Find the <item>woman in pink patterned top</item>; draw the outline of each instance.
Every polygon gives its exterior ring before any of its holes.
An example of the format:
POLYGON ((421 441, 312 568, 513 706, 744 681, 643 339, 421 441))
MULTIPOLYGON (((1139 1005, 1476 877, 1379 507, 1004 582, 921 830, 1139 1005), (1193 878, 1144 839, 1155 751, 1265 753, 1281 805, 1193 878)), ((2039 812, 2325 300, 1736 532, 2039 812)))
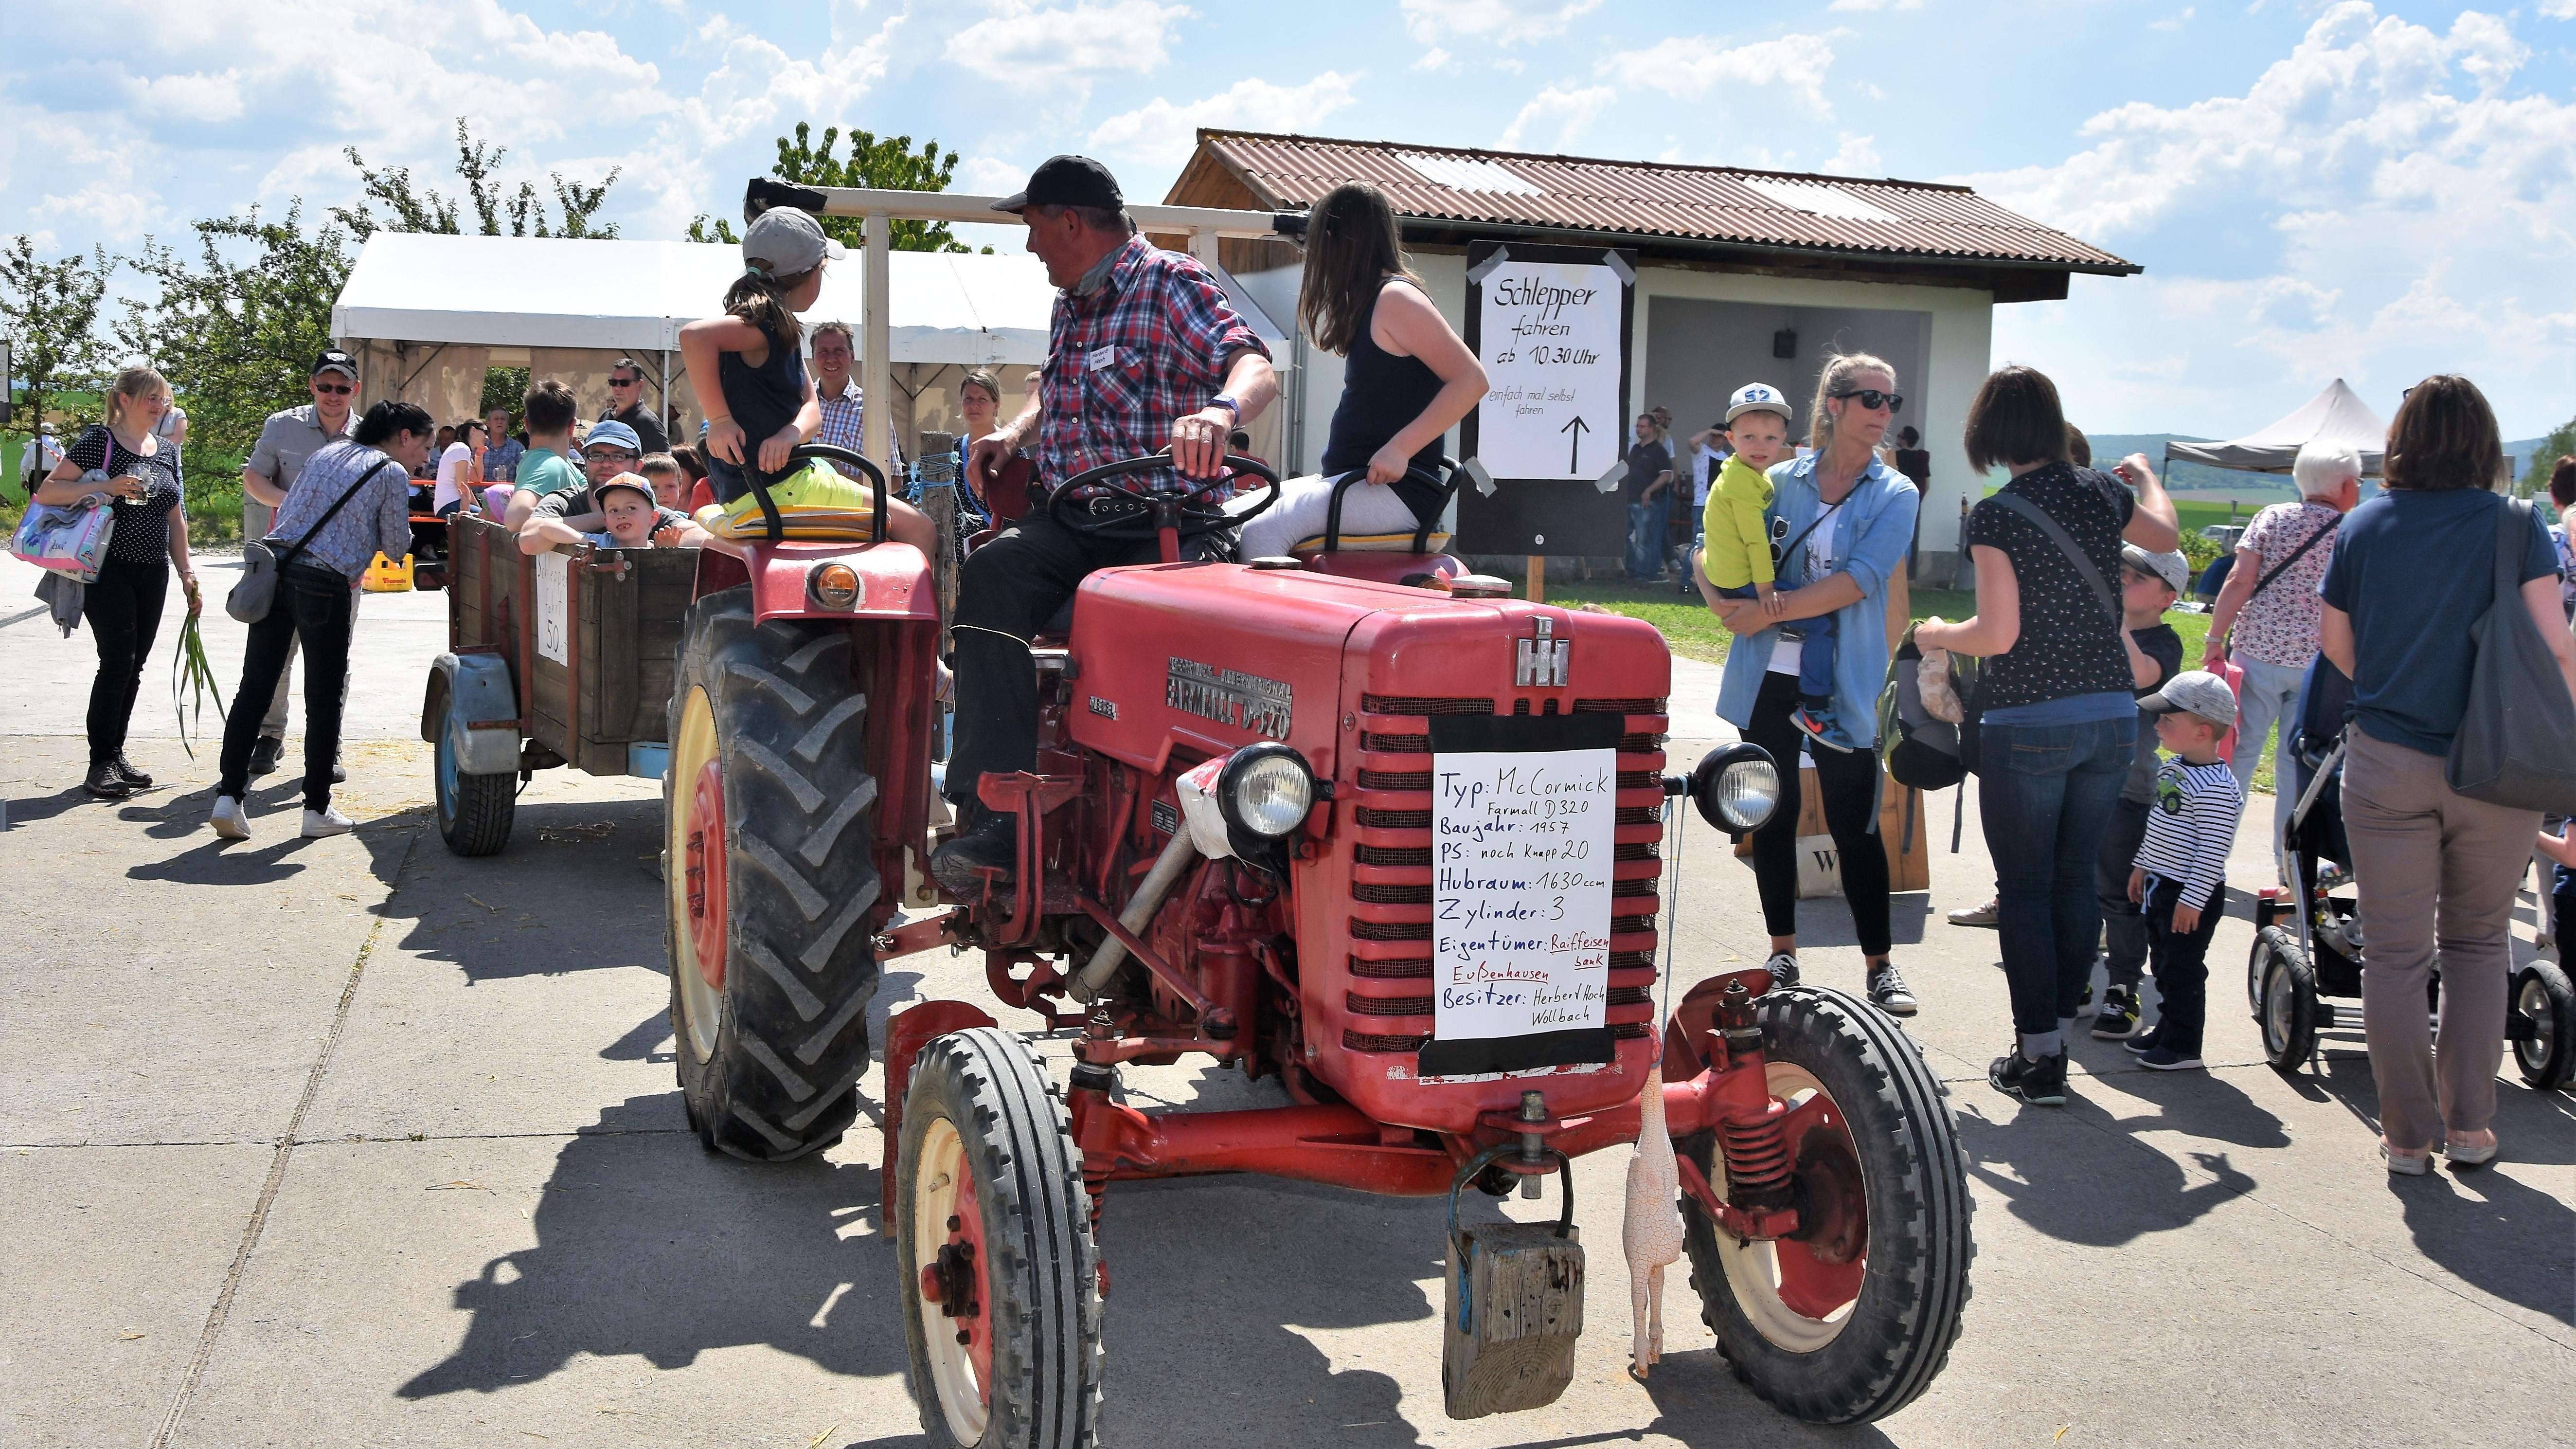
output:
POLYGON ((2202 667, 2213 672, 2231 655, 2240 669, 2238 735, 2230 767, 2242 792, 2251 793, 2251 780, 2273 724, 2282 725, 2276 755, 2274 840, 2276 853, 2297 789, 2298 772, 2293 742, 2302 687, 2309 664, 2320 652, 2321 602, 2318 593, 2341 517, 2359 502, 2360 456, 2349 445, 2312 443, 2302 447, 2292 467, 2301 501, 2272 505, 2259 512, 2238 544, 2236 560, 2214 605, 2202 667))

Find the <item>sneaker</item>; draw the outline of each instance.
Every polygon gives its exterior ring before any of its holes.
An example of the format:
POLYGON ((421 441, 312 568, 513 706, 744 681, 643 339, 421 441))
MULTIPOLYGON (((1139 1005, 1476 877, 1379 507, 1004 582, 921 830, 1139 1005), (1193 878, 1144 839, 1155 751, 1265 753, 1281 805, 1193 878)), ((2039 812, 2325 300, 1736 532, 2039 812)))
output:
POLYGON ((1773 987, 1797 986, 1800 976, 1797 959, 1792 952, 1774 952, 1764 964, 1771 976, 1773 987))
POLYGON ((151 788, 155 783, 154 777, 137 768, 120 752, 111 763, 111 767, 130 785, 139 790, 151 788))
POLYGON ((252 776, 259 776, 274 772, 278 767, 283 753, 283 739, 263 735, 256 740, 247 772, 252 776))
POLYGON ((1851 747, 1837 743, 1827 738, 1825 732, 1829 727, 1829 720, 1808 706, 1802 704, 1791 713, 1790 722, 1810 743, 1841 753, 1851 753, 1851 747))
POLYGON ((981 896, 983 885, 980 870, 999 870, 998 885, 1010 885, 1016 866, 1016 815, 986 810, 971 825, 932 854, 932 873, 943 887, 957 895, 971 898, 981 896))
POLYGON ((2123 1049, 2132 1054, 2142 1056, 2156 1049, 2161 1039, 2161 1020, 2156 1028, 2137 1033, 2123 1043, 2123 1049))
POLYGON ((2017 1048, 1992 1062, 1989 1072, 1990 1084, 2007 1095, 2033 1105, 2062 1106, 2066 1101, 2067 1056, 2063 1051, 2049 1058, 2036 1061, 2022 1057, 2017 1048))
POLYGON ((2167 1071, 2204 1068, 2203 1060, 2196 1054, 2187 1055, 2160 1043, 2139 1056, 2139 1065, 2152 1070, 2167 1071))
POLYGON ((2105 989, 2102 1003, 2091 1031, 2093 1038, 2099 1040, 2127 1040, 2134 1034, 2139 1019, 2135 995, 2127 988, 2112 986, 2105 989))
POLYGON ((90 796, 104 800, 123 800, 135 793, 136 788, 119 773, 111 761, 102 761, 91 766, 85 779, 83 788, 90 796))
POLYGON ((1976 907, 1950 911, 1946 914, 1949 923, 1956 926, 1995 929, 1999 922, 1999 900, 1990 898, 1988 902, 1976 907))
POLYGON ((239 800, 230 796, 218 796, 208 820, 219 838, 230 840, 248 840, 251 836, 250 827, 239 800))
POLYGON ((2391 1175, 2423 1176, 2429 1174, 2432 1154, 2430 1149, 2417 1153, 2403 1153, 2393 1150, 2383 1137, 2378 1144, 2378 1151, 2391 1175))
POLYGON ((301 833, 302 838, 315 839, 349 833, 355 828, 355 823, 335 808, 318 811, 308 808, 303 811, 301 833))
POLYGON ((2083 988, 2078 1007, 2074 1014, 2077 1019, 2089 1018, 2096 1015, 2093 983, 2088 979, 2083 988))
POLYGON ((1918 1004, 1895 965, 1891 962, 1868 974, 1866 985, 1870 1001, 1891 1016, 1908 1017, 1917 1014, 1918 1004))

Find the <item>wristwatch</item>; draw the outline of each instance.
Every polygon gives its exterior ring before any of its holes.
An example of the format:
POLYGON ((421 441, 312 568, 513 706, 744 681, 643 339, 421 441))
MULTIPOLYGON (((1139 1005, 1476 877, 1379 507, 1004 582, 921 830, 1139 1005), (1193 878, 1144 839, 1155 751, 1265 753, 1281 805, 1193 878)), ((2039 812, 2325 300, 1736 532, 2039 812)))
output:
POLYGON ((1209 407, 1223 406, 1233 414, 1237 424, 1241 421, 1242 408, 1240 402, 1230 394, 1220 393, 1211 399, 1209 407))

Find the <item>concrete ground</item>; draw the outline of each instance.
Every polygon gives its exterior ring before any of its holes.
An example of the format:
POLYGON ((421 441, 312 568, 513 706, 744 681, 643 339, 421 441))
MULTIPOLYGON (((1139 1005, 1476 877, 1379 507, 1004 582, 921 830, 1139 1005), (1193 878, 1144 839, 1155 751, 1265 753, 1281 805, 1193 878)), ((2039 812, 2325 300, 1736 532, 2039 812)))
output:
MULTIPOLYGON (((686 1131, 672 1075, 656 873, 657 787, 553 772, 528 788, 510 849, 483 861, 449 857, 426 814, 427 757, 415 734, 422 666, 444 637, 438 595, 370 597, 363 612, 346 803, 363 828, 328 842, 293 839, 295 787, 276 774, 254 789, 255 840, 222 848, 204 828, 212 753, 190 761, 170 732, 166 632, 137 711, 136 760, 167 783, 122 805, 79 794, 89 642, 2 606, 0 876, 12 882, 0 966, 15 984, 0 1020, 0 1302, 0 1443, 15 1445, 894 1445, 920 1442, 906 1386, 891 1245, 879 1219, 874 1106, 829 1154, 773 1168, 709 1157, 686 1131)), ((1898 898, 1897 951, 1925 1004, 1909 1028, 1949 1084, 1977 1203, 1975 1294, 1945 1373, 1906 1411, 1866 1429, 1822 1430, 1783 1419, 1732 1381, 1681 1274, 1667 1285, 1668 1357, 1645 1386, 1627 1378, 1626 1274, 1617 1250, 1622 1152, 1597 1154, 1577 1171, 1595 1293, 1576 1383, 1555 1407, 1529 1415, 1452 1423, 1441 1412, 1439 1206, 1238 1178, 1114 1188, 1103 1232, 1109 1262, 1107 1443, 1508 1445, 2533 1443, 2562 1441, 2576 1356, 2576 1111, 2505 1080, 2497 1166, 2392 1181, 2373 1155, 2374 1090, 2356 1035, 2330 1038, 2320 1074, 2275 1075, 2238 1003, 2249 930, 2241 888, 2215 946, 2208 1073, 2145 1074, 2112 1045, 2083 1041, 2071 1107, 2019 1110, 1983 1082, 2008 1020, 1993 933, 1948 927, 1940 913, 1984 898, 1991 878, 1974 824, 1928 893, 1898 898)), ((1765 953, 1749 870, 1696 822, 1686 830, 1678 984, 1765 953)), ((890 964, 876 1013, 931 995, 984 1000, 972 959, 931 953, 890 964)), ((1805 904, 1807 978, 1856 989, 1860 963, 1839 902, 1805 904)), ((1266 1089, 1184 1066, 1129 1077, 1144 1101, 1261 1100, 1266 1089)), ((1677 734, 1706 734, 1713 670, 1676 680, 1677 734)), ((218 617, 205 630, 229 690, 241 631, 218 617)), ((0 560, 0 599, 26 599, 26 570, 0 560)), ((2239 851, 2236 886, 2260 882, 2259 852, 2239 851)), ((1934 797, 1936 851, 1950 802, 1934 797)))

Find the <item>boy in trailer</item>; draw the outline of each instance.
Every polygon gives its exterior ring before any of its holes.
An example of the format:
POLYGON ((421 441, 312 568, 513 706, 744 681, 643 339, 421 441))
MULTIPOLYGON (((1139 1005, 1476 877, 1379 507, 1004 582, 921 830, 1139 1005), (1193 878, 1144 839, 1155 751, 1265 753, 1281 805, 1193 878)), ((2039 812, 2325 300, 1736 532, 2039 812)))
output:
POLYGON ((2224 868, 2243 807, 2243 793, 2227 763, 2217 755, 2218 740, 2236 723, 2237 701, 2231 688, 2215 674, 2194 670, 2175 675, 2161 690, 2139 702, 2139 708, 2155 716, 2158 741, 2176 755, 2160 765, 2145 832, 2131 871, 2129 894, 2145 914, 2152 967, 2162 1004, 2156 1027, 2124 1044, 2150 1070, 2200 1069, 2206 1006, 2206 952, 2223 909, 2224 868))

